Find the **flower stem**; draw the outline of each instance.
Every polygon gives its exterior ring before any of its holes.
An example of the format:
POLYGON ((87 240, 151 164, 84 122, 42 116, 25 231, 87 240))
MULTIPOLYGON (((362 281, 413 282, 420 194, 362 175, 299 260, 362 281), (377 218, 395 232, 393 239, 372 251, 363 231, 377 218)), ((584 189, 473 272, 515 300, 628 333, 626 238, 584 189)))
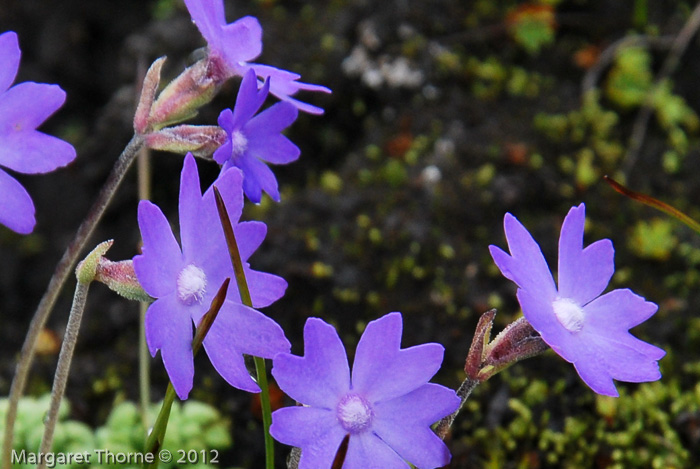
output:
MULTIPOLYGON (((175 390, 170 381, 158 416, 151 432, 148 436, 144 449, 144 454, 152 453, 155 457, 152 464, 145 462, 144 467, 150 469, 157 469, 160 459, 156 454, 162 446, 167 428, 171 409, 175 396, 175 390)), ((204 339, 206 335, 209 331, 221 308, 225 299, 228 290, 230 279, 226 278, 219 289, 213 300, 209 310, 202 318, 197 328, 192 344, 192 351, 194 357, 201 347, 204 339)))
MULTIPOLYGON (((109 240, 99 244, 78 266, 76 270, 77 284, 63 342, 59 356, 50 401, 50 405, 40 446, 39 454, 48 454, 51 450, 54 433, 58 418, 59 409, 64 395, 75 347, 86 302, 90 283, 95 279, 97 267, 102 257, 112 247, 113 241, 109 240)), ((38 469, 45 469, 49 461, 42 458, 39 462, 38 469)))
MULTIPOLYGON (((148 431, 148 408, 150 404, 150 356, 146 340, 145 331, 145 316, 148 306, 145 302, 139 302, 140 317, 139 338, 139 392, 142 422, 145 431, 148 431)), ((150 153, 148 147, 142 147, 139 153, 137 163, 138 185, 138 196, 140 200, 149 200, 151 193, 151 176, 150 153)))
POLYGON ((145 316, 148 306, 145 302, 139 302, 139 315, 140 319, 139 332, 139 392, 141 412, 142 424, 146 432, 148 429, 148 409, 150 402, 150 356, 146 340, 145 331, 145 316))
POLYGON ((73 239, 66 249, 35 312, 22 348, 10 391, 6 419, 2 451, 2 469, 11 469, 11 452, 14 434, 14 428, 19 400, 24 391, 31 366, 34 358, 39 335, 45 324, 65 283, 77 261, 89 238, 100 220, 143 143, 142 136, 134 135, 121 154, 88 214, 78 229, 73 239))
POLYGON ((261 402, 262 415, 264 431, 264 436, 266 460, 266 469, 274 469, 274 442, 269 432, 271 424, 271 406, 269 394, 269 389, 267 381, 266 367, 264 358, 258 357, 254 357, 258 385, 260 386, 261 390, 260 398, 261 402))
POLYGON ((164 399, 162 403, 160 411, 152 430, 147 439, 145 447, 144 454, 150 453, 156 455, 152 464, 146 464, 143 466, 152 469, 156 469, 160 461, 156 454, 160 449, 164 439, 171 410, 176 394, 171 382, 169 382, 164 399))
POLYGON ((448 433, 454 421, 472 392, 480 382, 469 378, 467 378, 462 383, 457 391, 457 394, 461 400, 460 406, 456 411, 440 420, 435 430, 436 435, 444 440, 448 433))
MULTIPOLYGON (((237 284, 241 299, 243 304, 252 308, 253 306, 248 286, 242 261, 232 225, 223 200, 216 186, 213 186, 219 214, 225 234, 237 284)), ((267 379, 265 360, 260 357, 254 357, 258 385, 261 389, 260 397, 264 431, 264 436, 266 459, 266 469, 274 469, 274 442, 269 432, 271 421, 271 409, 267 379)))
MULTIPOLYGON (((89 284, 78 281, 76 285, 73 301, 59 357, 52 390, 49 410, 46 419, 45 427, 39 451, 40 455, 50 453, 53 440, 54 432, 58 418, 58 413, 65 391, 71 364, 89 288, 89 284)), ((47 467, 47 459, 42 459, 37 469, 43 469, 47 467)))

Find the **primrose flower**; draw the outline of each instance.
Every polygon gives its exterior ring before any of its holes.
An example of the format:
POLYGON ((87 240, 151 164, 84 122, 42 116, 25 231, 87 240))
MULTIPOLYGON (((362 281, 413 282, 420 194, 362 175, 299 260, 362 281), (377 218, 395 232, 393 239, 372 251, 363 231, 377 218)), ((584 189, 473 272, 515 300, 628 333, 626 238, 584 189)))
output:
POLYGON ((292 124, 298 115, 297 109, 288 102, 279 102, 254 117, 267 97, 270 80, 266 81, 262 89, 258 90, 254 71, 250 70, 246 73, 240 86, 234 110, 226 109, 219 116, 218 123, 227 132, 227 141, 215 151, 214 158, 222 167, 222 172, 233 166, 240 168, 244 172, 243 190, 250 200, 256 203, 260 202, 262 189, 278 202, 280 198, 276 178, 265 162, 276 164, 286 164, 298 159, 300 152, 299 148, 280 133, 285 128, 292 124))
POLYGON ((552 275, 538 245, 519 221, 511 214, 506 214, 504 224, 510 255, 495 246, 490 246, 491 255, 504 276, 518 284, 517 296, 525 317, 548 345, 567 361, 573 363, 580 377, 596 393, 612 396, 619 396, 613 379, 630 382, 642 382, 658 380, 661 376, 657 362, 666 354, 663 350, 640 340, 630 334, 629 329, 643 322, 656 312, 658 306, 627 289, 617 289, 602 295, 614 272, 614 250, 610 240, 604 238, 583 249, 583 236, 585 217, 585 205, 581 204, 569 211, 563 223, 559 240, 558 287, 554 282, 552 275))
MULTIPOLYGON (((0 35, 0 165, 20 173, 29 174, 46 173, 68 164, 76 157, 75 149, 69 143, 35 129, 64 104, 66 93, 57 85, 29 82, 21 83, 11 87, 18 70, 21 55, 16 32, 9 31, 0 35)), ((32 233, 36 222, 34 214, 35 210, 31 197, 20 183, 6 172, 0 168, 0 223, 20 234, 32 233)))
POLYGON ((262 29, 257 19, 250 16, 243 17, 230 24, 226 23, 223 0, 184 0, 189 12, 195 24, 208 44, 211 73, 216 75, 221 74, 223 79, 233 76, 244 76, 245 72, 251 69, 263 80, 271 77, 270 92, 281 100, 290 102, 300 110, 313 114, 322 114, 324 109, 300 101, 291 97, 300 90, 315 91, 330 93, 330 89, 323 86, 300 82, 300 75, 292 72, 261 64, 249 63, 262 53, 262 29))
POLYGON ((273 412, 270 434, 278 441, 301 448, 300 469, 330 468, 343 439, 350 435, 343 469, 387 468, 409 468, 407 462, 424 469, 441 467, 449 463, 451 456, 443 441, 431 430, 430 425, 459 408, 460 400, 453 390, 428 382, 441 366, 444 349, 440 344, 432 343, 401 349, 402 321, 400 313, 392 313, 368 324, 358 344, 351 374, 343 345, 334 328, 318 318, 308 318, 304 329, 305 355, 301 357, 282 353, 274 359, 272 373, 281 389, 304 406, 288 407, 273 412))
MULTIPOLYGON (((145 323, 147 342, 153 357, 159 349, 166 369, 179 398, 186 399, 193 385, 194 367, 191 345, 193 338, 193 321, 196 326, 208 310, 217 291, 227 277, 231 279, 226 299, 203 342, 204 349, 218 372, 232 386, 251 392, 260 392, 259 388, 247 372, 242 353, 271 359, 278 353, 289 352, 290 345, 279 325, 258 311, 242 304, 234 277, 234 273, 216 206, 214 194, 211 188, 202 196, 196 164, 192 155, 187 154, 181 176, 179 207, 181 248, 161 210, 149 201, 140 201, 138 219, 143 241, 142 254, 133 258, 134 270, 144 290, 156 299, 147 310, 145 323)), ((266 224, 259 222, 238 222, 243 208, 242 175, 239 169, 233 168, 221 174, 215 185, 219 188, 233 225, 254 307, 259 308, 271 304, 283 295, 287 285, 283 278, 250 269, 246 261, 266 236, 266 224)))

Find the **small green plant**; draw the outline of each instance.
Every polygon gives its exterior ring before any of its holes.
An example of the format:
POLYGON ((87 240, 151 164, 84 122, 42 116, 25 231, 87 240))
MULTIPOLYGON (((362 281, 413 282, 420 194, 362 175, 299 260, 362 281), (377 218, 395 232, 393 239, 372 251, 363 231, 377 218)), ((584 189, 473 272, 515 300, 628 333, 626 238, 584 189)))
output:
MULTIPOLYGON (((63 464, 57 458, 55 467, 60 469, 87 468, 139 468, 141 465, 127 465, 110 460, 104 452, 100 455, 98 451, 108 451, 114 455, 136 454, 143 452, 143 431, 140 411, 133 402, 122 402, 113 408, 104 426, 94 430, 84 423, 69 419, 70 405, 64 400, 60 408, 55 440, 52 449, 56 456, 70 454, 87 454, 88 464, 81 463, 63 464)), ((197 461, 201 461, 201 454, 206 454, 210 457, 232 446, 232 441, 229 429, 230 423, 213 406, 190 399, 184 404, 175 403, 172 408, 170 420, 171 424, 162 449, 170 451, 173 459, 169 462, 161 462, 161 468, 178 468, 178 459, 187 458, 188 453, 197 452, 197 461)), ((49 394, 38 398, 24 397, 19 404, 14 447, 16 458, 14 467, 27 468, 36 467, 32 459, 40 446, 44 425, 43 421, 49 405, 49 394), (27 463, 20 463, 23 458, 27 463)), ((0 424, 4 423, 8 399, 0 399, 0 424)), ((220 466, 216 464, 198 463, 187 466, 201 469, 220 466)), ((152 405, 148 412, 154 417, 160 407, 160 403, 152 405)))
POLYGON ((630 250, 636 253, 639 257, 662 261, 667 260, 670 256, 677 243, 677 239, 673 234, 673 221, 666 218, 655 218, 649 221, 641 220, 637 222, 629 239, 628 243, 630 250))

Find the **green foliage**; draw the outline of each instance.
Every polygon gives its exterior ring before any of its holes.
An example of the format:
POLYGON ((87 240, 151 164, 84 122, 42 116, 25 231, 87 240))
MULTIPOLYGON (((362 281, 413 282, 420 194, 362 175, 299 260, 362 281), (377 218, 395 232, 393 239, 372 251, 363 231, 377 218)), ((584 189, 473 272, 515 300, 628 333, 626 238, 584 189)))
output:
POLYGON ((491 56, 483 60, 473 57, 466 59, 462 67, 459 56, 451 53, 446 52, 438 56, 438 65, 444 68, 449 68, 453 71, 462 69, 473 80, 471 86, 473 94, 481 99, 495 99, 505 92, 508 96, 534 98, 540 95, 542 90, 551 85, 551 80, 539 73, 530 71, 518 66, 503 64, 499 58, 491 56))
POLYGON ((672 251, 677 244, 677 239, 673 234, 674 221, 667 218, 655 218, 649 221, 640 220, 636 224, 631 235, 628 240, 628 245, 629 249, 640 257, 650 259, 662 261, 667 260, 670 256, 672 251))
POLYGON ((601 105, 599 91, 593 90, 584 97, 582 107, 565 114, 559 113, 555 114, 539 113, 535 115, 533 122, 534 127, 552 141, 560 144, 567 149, 574 149, 575 159, 568 164, 562 166, 562 170, 575 176, 576 183, 580 187, 587 187, 597 181, 602 171, 608 172, 616 169, 625 149, 616 130, 619 120, 619 116, 616 112, 606 109, 601 105))
MULTIPOLYGON (((689 391, 681 392, 679 383, 674 380, 633 385, 630 392, 626 386, 619 386, 620 398, 614 398, 597 395, 589 391, 577 399, 567 398, 568 405, 576 408, 565 410, 563 415, 557 405, 565 385, 562 380, 555 383, 510 376, 507 371, 504 376, 510 388, 511 397, 507 401, 507 410, 504 422, 492 429, 487 429, 482 421, 481 404, 473 401, 459 418, 473 420, 466 424, 471 428, 460 442, 478 453, 479 467, 520 467, 561 468, 602 467, 618 469, 637 468, 672 468, 693 467, 694 455, 684 446, 682 430, 678 423, 687 415, 700 415, 700 383, 689 391)), ((700 363, 694 363, 688 370, 700 370, 700 363)), ((478 394, 488 390, 477 388, 475 399, 479 399, 478 394)))
POLYGON ((525 4, 510 16, 509 27, 509 31, 516 43, 531 55, 537 55, 544 46, 550 45, 554 42, 555 36, 554 12, 552 8, 546 5, 529 5, 525 4))
MULTIPOLYGON (((624 109, 634 109, 646 105, 652 105, 659 125, 666 133, 669 146, 674 152, 676 156, 683 156, 689 152, 689 134, 695 134, 700 126, 700 120, 695 112, 691 109, 683 98, 673 93, 673 83, 669 80, 663 80, 656 88, 653 83, 652 58, 650 53, 647 49, 640 47, 626 47, 620 49, 617 54, 615 63, 610 72, 605 86, 606 96, 614 105, 624 109)), ((672 173, 678 168, 669 161, 664 161, 664 167, 672 173)))
MULTIPOLYGON (((64 400, 60 409, 53 447, 55 453, 89 453, 91 465, 79 464, 58 464, 54 467, 62 469, 93 467, 104 467, 125 468, 130 466, 121 465, 97 464, 98 457, 94 450, 107 449, 112 453, 138 453, 142 451, 145 439, 145 432, 142 426, 141 415, 136 405, 130 402, 124 402, 115 406, 112 410, 104 426, 94 430, 83 423, 68 419, 70 412, 68 403, 64 400)), ((230 424, 213 406, 189 399, 185 404, 174 403, 163 448, 169 450, 173 456, 173 462, 159 464, 164 469, 178 467, 176 463, 179 454, 192 450, 198 451, 223 450, 231 446, 232 442, 229 429, 230 424)), ((50 396, 46 395, 39 398, 25 397, 20 401, 15 434, 14 449, 18 452, 24 450, 28 453, 35 453, 39 447, 44 429, 43 420, 48 409, 50 396)), ((0 424, 4 424, 7 405, 7 399, 1 399, 0 404, 0 424)), ((160 404, 154 404, 148 413, 154 418, 160 408, 160 404)), ((188 464, 188 467, 199 468, 218 467, 217 465, 199 464, 188 464)), ((21 468, 35 467, 34 465, 15 465, 21 468)))
POLYGON ((627 109, 643 105, 653 82, 653 76, 651 68, 651 54, 643 47, 624 47, 618 50, 615 63, 610 72, 605 86, 606 96, 617 106, 627 109))

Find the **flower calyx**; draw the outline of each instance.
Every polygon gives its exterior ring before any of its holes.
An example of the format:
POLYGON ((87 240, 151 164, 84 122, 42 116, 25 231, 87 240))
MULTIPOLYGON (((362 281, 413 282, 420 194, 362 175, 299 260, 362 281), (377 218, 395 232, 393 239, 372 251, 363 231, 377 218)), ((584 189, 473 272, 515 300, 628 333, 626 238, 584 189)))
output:
POLYGON ((545 351, 548 347, 541 337, 523 317, 511 323, 490 342, 490 334, 496 313, 496 309, 492 309, 481 316, 477 325, 472 343, 466 361, 464 370, 468 378, 479 382, 483 382, 516 362, 536 355, 545 351))

